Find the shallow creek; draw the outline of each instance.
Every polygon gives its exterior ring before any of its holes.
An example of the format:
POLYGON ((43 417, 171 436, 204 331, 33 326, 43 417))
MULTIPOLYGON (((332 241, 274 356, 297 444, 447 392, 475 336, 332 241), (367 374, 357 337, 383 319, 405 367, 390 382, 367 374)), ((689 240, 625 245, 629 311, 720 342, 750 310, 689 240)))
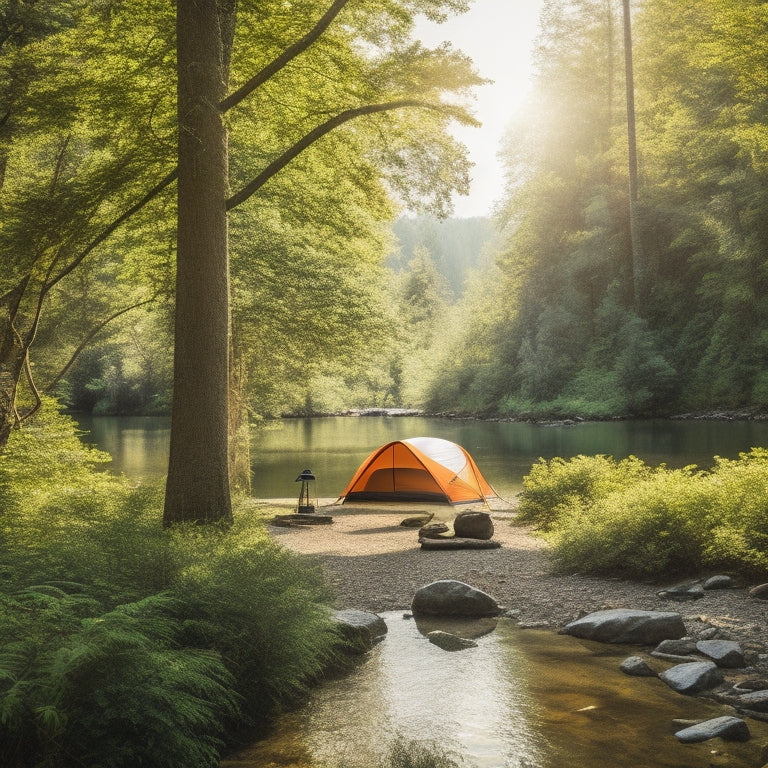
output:
MULTIPOLYGON (((373 768, 394 738, 435 740, 476 768, 586 768, 590 766, 620 766, 624 768, 756 768, 768 760, 762 753, 768 741, 768 724, 748 719, 753 739, 743 744, 718 739, 697 744, 679 744, 672 719, 704 719, 732 713, 713 702, 673 693, 660 679, 628 677, 618 669, 625 657, 637 654, 637 648, 599 644, 536 629, 521 629, 509 619, 486 623, 427 622, 404 619, 402 613, 383 613, 389 629, 387 636, 347 674, 319 685, 301 709, 280 719, 271 736, 223 762, 224 768, 358 768, 373 768), (430 643, 423 633, 439 628, 467 637, 475 636, 479 647, 449 653, 430 643)), ((660 671, 665 665, 651 661, 653 668, 660 671)))

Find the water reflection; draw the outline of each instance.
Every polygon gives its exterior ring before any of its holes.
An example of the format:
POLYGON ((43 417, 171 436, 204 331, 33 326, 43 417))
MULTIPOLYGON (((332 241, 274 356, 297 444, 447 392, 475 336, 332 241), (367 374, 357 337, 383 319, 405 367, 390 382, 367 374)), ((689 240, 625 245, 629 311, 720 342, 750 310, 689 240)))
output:
MULTIPOLYGON (((228 765, 255 768, 269 764, 290 765, 303 754, 302 766, 375 766, 398 734, 408 739, 433 739, 462 756, 471 756, 472 764, 480 768, 545 768, 539 737, 529 719, 531 705, 522 668, 523 659, 489 634, 478 638, 478 649, 449 653, 430 643, 413 620, 402 620, 399 614, 384 614, 389 628, 388 635, 349 676, 326 683, 316 690, 306 707, 282 721, 269 739, 240 754, 228 765)), ((455 630, 455 626, 431 623, 421 628, 455 630)))
MULTIPOLYGON (((511 497, 521 489, 522 479, 539 457, 605 454, 620 458, 633 454, 653 465, 664 463, 674 466, 693 464, 708 467, 715 455, 733 458, 755 446, 768 446, 768 422, 669 421, 665 420, 587 423, 570 426, 555 426, 417 417, 401 418, 371 417, 291 419, 268 422, 252 429, 253 494, 260 498, 293 497, 296 473, 309 466, 317 477, 316 489, 319 497, 337 497, 362 461, 374 450, 389 441, 425 435, 439 437, 461 444, 472 454, 485 477, 503 497, 511 497)), ((162 477, 166 473, 169 436, 168 420, 154 417, 82 417, 80 425, 91 432, 90 439, 113 456, 113 468, 136 480, 162 477)))
MULTIPOLYGON (((681 696, 656 679, 628 677, 619 671, 619 661, 638 650, 602 645, 538 630, 521 630, 508 620, 501 620, 495 630, 476 639, 479 647, 457 652, 446 652, 431 644, 420 631, 436 628, 386 613, 389 635, 348 676, 320 685, 304 708, 280 720, 272 736, 224 762, 222 768, 261 768, 268 765, 319 768, 376 766, 394 737, 435 740, 450 747, 476 768, 577 768, 602 765, 620 765, 626 768, 703 768, 711 765, 745 768, 761 765, 760 745, 768 736, 768 724, 750 721, 753 740, 744 744, 715 741, 681 745, 674 737, 674 718, 705 719, 723 714, 722 708, 710 701, 681 696)), ((450 625, 446 630, 462 633, 450 625)))

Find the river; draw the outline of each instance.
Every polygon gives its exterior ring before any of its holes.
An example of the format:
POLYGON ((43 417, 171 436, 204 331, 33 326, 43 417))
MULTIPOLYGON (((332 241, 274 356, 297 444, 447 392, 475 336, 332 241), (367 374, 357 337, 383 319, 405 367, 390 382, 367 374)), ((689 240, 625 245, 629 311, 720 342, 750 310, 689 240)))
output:
MULTIPOLYGON (((655 466, 661 463, 676 467, 692 464, 707 468, 715 455, 733 458, 755 446, 768 446, 768 422, 696 420, 655 420, 582 423, 570 426, 415 417, 364 416, 270 420, 252 428, 253 495, 262 498, 281 498, 296 495, 295 477, 307 467, 317 476, 316 490, 319 497, 338 497, 365 456, 390 440, 421 436, 440 437, 458 443, 468 450, 484 475, 502 497, 508 498, 520 491, 523 478, 539 457, 605 454, 619 459, 633 454, 655 466)), ((111 469, 134 480, 160 479, 166 472, 170 422, 160 417, 83 417, 77 419, 88 440, 112 455, 111 469)))

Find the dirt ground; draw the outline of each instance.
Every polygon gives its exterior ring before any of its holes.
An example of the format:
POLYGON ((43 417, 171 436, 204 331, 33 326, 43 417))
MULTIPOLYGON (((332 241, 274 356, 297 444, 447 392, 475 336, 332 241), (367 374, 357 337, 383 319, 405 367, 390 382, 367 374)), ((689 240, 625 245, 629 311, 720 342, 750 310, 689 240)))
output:
MULTIPOLYGON (((418 529, 400 526, 402 519, 432 511, 435 519, 451 524, 457 508, 424 504, 331 505, 331 500, 322 500, 316 514, 332 516, 332 524, 284 528, 269 525, 270 534, 287 549, 305 554, 320 563, 334 588, 336 607, 373 611, 408 610, 416 589, 438 579, 458 579, 486 592, 526 626, 545 626, 556 629, 586 613, 611 608, 674 611, 682 613, 689 634, 695 637, 711 626, 718 627, 721 636, 744 641, 756 648, 768 642, 768 602, 748 597, 747 588, 708 591, 699 600, 679 602, 661 598, 656 593, 671 584, 650 584, 580 575, 553 575, 548 571, 547 544, 532 534, 529 528, 514 523, 514 507, 491 510, 495 539, 501 543, 501 548, 484 550, 422 551, 418 541, 418 529)), ((765 647, 758 663, 768 669, 765 647)), ((291 513, 290 502, 284 500, 285 513, 291 513)))

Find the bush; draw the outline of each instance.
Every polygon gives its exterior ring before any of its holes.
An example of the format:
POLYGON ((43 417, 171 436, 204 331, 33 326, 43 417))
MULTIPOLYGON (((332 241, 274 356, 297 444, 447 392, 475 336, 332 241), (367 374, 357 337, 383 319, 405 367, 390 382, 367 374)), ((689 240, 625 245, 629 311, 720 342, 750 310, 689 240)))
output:
POLYGON ((620 462, 604 456, 539 461, 525 479, 520 517, 537 523, 552 546, 552 563, 556 570, 652 579, 696 573, 703 570, 726 569, 757 577, 768 576, 768 449, 754 449, 735 460, 717 458, 711 471, 698 471, 695 466, 671 471, 663 466, 653 470, 633 457, 620 462))
POLYGON ((662 574, 679 575, 695 571, 701 566, 706 528, 706 494, 689 469, 670 472, 659 472, 648 478, 604 495, 588 506, 581 506, 562 514, 552 526, 548 538, 553 547, 552 559, 556 571, 578 571, 596 574, 618 574, 634 578, 655 578, 662 574))
POLYGON ((710 534, 704 549, 704 561, 708 566, 716 568, 733 568, 752 575, 761 577, 768 573, 768 449, 754 448, 750 452, 740 454, 739 460, 728 460, 717 458, 713 471, 707 478, 707 489, 713 500, 714 512, 710 521, 710 534))
POLYGON ((337 639, 325 604, 329 595, 318 571, 272 542, 256 513, 240 513, 232 530, 197 526, 162 528, 162 491, 157 487, 130 487, 123 479, 94 471, 104 457, 79 442, 73 424, 49 403, 30 429, 14 433, 0 462, 0 750, 6 767, 102 765, 111 768, 139 765, 161 768, 216 765, 221 745, 239 728, 261 724, 303 692, 332 656, 337 639))
POLYGON ((523 480, 524 489, 519 509, 519 519, 535 523, 540 529, 547 530, 561 517, 590 506, 617 490, 623 489, 652 474, 653 470, 637 458, 632 456, 617 463, 612 457, 600 455, 592 457, 580 455, 568 460, 557 457, 547 461, 541 457, 523 480))

